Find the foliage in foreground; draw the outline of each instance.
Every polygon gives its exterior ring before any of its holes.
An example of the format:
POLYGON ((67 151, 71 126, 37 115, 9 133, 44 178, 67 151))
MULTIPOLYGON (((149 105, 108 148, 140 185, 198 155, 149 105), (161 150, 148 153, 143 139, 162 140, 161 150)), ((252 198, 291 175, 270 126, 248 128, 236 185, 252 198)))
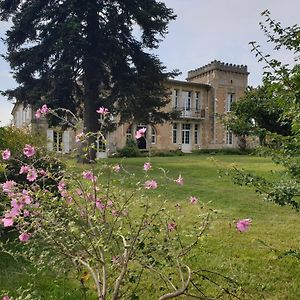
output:
MULTIPOLYGON (((85 170, 80 174, 71 171, 55 173, 48 165, 45 169, 38 169, 38 151, 34 146, 26 144, 23 149, 23 156, 15 158, 9 149, 2 151, 2 159, 7 165, 15 164, 20 166, 20 172, 27 180, 17 182, 6 177, 2 185, 2 191, 9 200, 4 205, 4 215, 1 220, 4 228, 15 228, 18 233, 18 239, 24 247, 12 252, 2 244, 2 251, 14 257, 19 256, 31 262, 37 270, 51 269, 56 273, 60 274, 69 269, 72 276, 77 275, 77 282, 81 288, 83 300, 90 296, 99 299, 136 299, 146 291, 162 300, 184 295, 193 297, 202 296, 206 292, 202 290, 200 282, 204 277, 202 271, 191 269, 190 262, 194 249, 198 244, 210 221, 210 213, 199 206, 197 197, 191 196, 186 205, 176 212, 167 210, 167 204, 162 194, 160 205, 153 205, 153 191, 162 187, 165 180, 181 187, 184 183, 181 175, 176 179, 169 178, 163 169, 160 180, 151 177, 152 166, 149 160, 143 164, 144 178, 137 178, 118 164, 111 166, 103 163, 97 171, 92 163, 90 170, 85 170), (181 226, 181 215, 189 206, 193 207, 193 221, 187 226, 181 226), (148 286, 154 279, 161 284, 148 286)), ((251 220, 246 219, 237 222, 237 229, 242 232, 248 230, 251 220)), ((233 294, 235 290, 228 288, 222 292, 233 294)), ((215 276, 223 277, 219 274, 210 272, 215 276)), ((80 134, 80 138, 84 140, 84 135, 80 134)), ((29 290, 27 296, 31 299, 29 290)))

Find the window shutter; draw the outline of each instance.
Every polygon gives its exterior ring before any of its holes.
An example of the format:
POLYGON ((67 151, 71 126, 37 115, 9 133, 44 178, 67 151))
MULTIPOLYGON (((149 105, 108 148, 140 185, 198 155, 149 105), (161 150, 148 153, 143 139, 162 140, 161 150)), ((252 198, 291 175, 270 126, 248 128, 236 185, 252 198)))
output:
POLYGON ((49 151, 53 151, 53 130, 51 129, 47 129, 47 150, 49 151))
POLYGON ((62 136, 63 142, 63 153, 69 153, 71 149, 70 148, 70 131, 68 130, 63 132, 63 138, 62 136))

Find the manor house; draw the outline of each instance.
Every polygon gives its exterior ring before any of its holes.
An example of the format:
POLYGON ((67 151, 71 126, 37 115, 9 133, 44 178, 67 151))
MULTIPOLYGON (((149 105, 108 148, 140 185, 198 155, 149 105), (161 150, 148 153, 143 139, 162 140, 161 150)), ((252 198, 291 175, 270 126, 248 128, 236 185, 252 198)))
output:
MULTIPOLYGON (((178 117, 170 122, 155 125, 127 123, 120 126, 113 132, 109 133, 107 138, 108 142, 105 148, 99 142, 98 149, 98 158, 115 152, 126 144, 126 140, 134 137, 136 130, 147 127, 146 135, 137 141, 139 148, 157 151, 180 150, 187 153, 198 149, 217 149, 229 147, 236 148, 239 139, 223 126, 218 116, 223 115, 230 112, 232 103, 242 96, 248 84, 248 75, 247 66, 224 63, 219 61, 214 61, 209 64, 194 70, 189 71, 186 81, 168 80, 166 86, 170 92, 171 102, 165 107, 166 111, 174 110, 178 112, 178 117)), ((69 153, 76 147, 75 134, 71 129, 63 130, 59 128, 50 128, 44 119, 36 121, 31 107, 24 108, 22 104, 16 103, 12 111, 14 125, 18 127, 29 126, 43 132, 47 137, 49 150, 65 153, 69 153)))

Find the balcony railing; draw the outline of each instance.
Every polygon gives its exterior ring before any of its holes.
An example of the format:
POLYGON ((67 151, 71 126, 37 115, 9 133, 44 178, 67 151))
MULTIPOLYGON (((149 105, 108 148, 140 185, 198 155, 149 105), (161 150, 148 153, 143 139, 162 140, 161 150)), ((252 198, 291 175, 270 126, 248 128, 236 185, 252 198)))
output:
POLYGON ((206 110, 204 109, 198 109, 192 108, 188 109, 184 107, 176 107, 178 108, 173 108, 174 111, 178 113, 179 117, 179 118, 194 119, 205 119, 206 114, 206 110))

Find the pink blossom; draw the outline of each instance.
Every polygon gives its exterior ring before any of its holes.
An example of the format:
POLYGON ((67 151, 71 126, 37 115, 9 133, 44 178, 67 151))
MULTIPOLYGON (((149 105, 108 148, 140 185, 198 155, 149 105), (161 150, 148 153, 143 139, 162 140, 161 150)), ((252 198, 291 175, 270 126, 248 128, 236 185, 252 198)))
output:
POLYGON ((199 199, 193 196, 191 196, 190 199, 190 203, 193 204, 197 204, 198 200, 199 199))
POLYGON ((119 212, 117 210, 113 209, 112 212, 111 212, 114 217, 118 217, 119 216, 119 212))
POLYGON ((57 186, 59 191, 61 192, 65 190, 66 188, 66 186, 64 182, 62 181, 60 181, 57 186))
POLYGON ((105 116, 106 115, 110 113, 108 109, 103 107, 100 107, 96 112, 100 114, 105 116))
POLYGON ((28 181, 32 182, 36 180, 37 178, 37 173, 35 169, 36 168, 30 168, 28 171, 27 177, 26 177, 28 181))
POLYGON ((182 179, 181 175, 179 175, 178 179, 175 180, 175 182, 179 185, 183 185, 183 177, 182 179))
POLYGON ((168 230, 171 231, 175 230, 176 228, 176 223, 174 222, 170 222, 172 223, 168 223, 167 226, 168 230))
POLYGON ((32 234, 24 232, 19 235, 19 239, 20 241, 25 243, 26 242, 30 239, 31 235, 32 234))
POLYGON ((75 136, 75 140, 76 142, 80 142, 84 140, 85 139, 85 135, 82 131, 81 133, 79 133, 75 136))
POLYGON ((8 295, 4 295, 2 299, 3 300, 10 300, 10 297, 8 295))
POLYGON ((107 206, 110 207, 114 206, 113 205, 113 202, 110 200, 107 201, 107 206))
POLYGON ((144 171, 147 171, 152 168, 152 166, 149 162, 145 162, 143 168, 144 171))
POLYGON ((47 114, 49 111, 49 109, 45 103, 41 108, 40 110, 42 114, 47 114))
POLYGON ((149 180, 145 182, 144 185, 145 189, 156 189, 158 185, 157 186, 157 182, 154 180, 149 180))
POLYGON ((135 138, 138 139, 144 136, 145 133, 147 129, 146 128, 142 128, 138 130, 137 131, 135 135, 135 138))
POLYGON ((41 111, 40 107, 39 109, 36 110, 35 115, 36 119, 40 119, 42 114, 41 111))
POLYGON ((13 226, 14 221, 12 217, 4 217, 6 218, 2 218, 1 220, 3 224, 4 227, 8 227, 13 226))
POLYGON ((36 152, 35 149, 35 147, 28 144, 26 144, 23 150, 24 155, 29 158, 30 157, 34 156, 36 152))
POLYGON ((115 164, 117 165, 114 165, 112 169, 114 169, 112 170, 116 172, 116 173, 120 172, 121 168, 119 164, 115 164))
POLYGON ((239 232, 244 232, 248 230, 251 224, 252 220, 250 219, 242 219, 236 222, 236 227, 239 232))
POLYGON ((16 182, 12 180, 9 180, 2 184, 2 188, 3 192, 9 193, 12 192, 16 184, 16 182))
POLYGON ((82 174, 83 178, 89 180, 94 181, 96 180, 96 176, 94 176, 92 171, 84 171, 82 174))
POLYGON ((46 171, 42 169, 40 171, 39 169, 39 173, 41 176, 45 176, 46 175, 46 171))
POLYGON ((8 149, 7 149, 3 151, 2 154, 2 159, 4 160, 8 160, 10 158, 11 154, 10 150, 8 149))
POLYGON ((24 210, 23 213, 24 218, 25 217, 29 217, 30 216, 30 212, 28 210, 24 210))
POLYGON ((30 168, 30 167, 26 165, 22 165, 24 166, 21 166, 19 173, 20 174, 24 174, 28 173, 28 172, 30 168))
POLYGON ((105 210, 105 206, 101 201, 97 200, 96 200, 95 204, 97 208, 101 211, 104 211, 105 210))

